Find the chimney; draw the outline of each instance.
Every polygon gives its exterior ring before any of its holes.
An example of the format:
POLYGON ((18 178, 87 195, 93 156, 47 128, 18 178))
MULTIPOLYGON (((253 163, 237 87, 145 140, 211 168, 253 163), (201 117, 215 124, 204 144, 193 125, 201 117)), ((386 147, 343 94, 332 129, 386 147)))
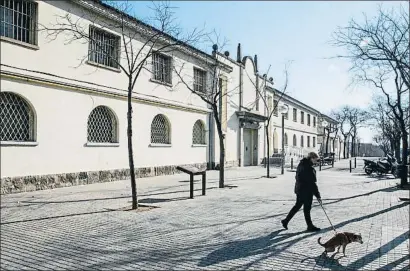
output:
POLYGON ((238 43, 237 52, 237 62, 240 63, 241 63, 242 58, 241 53, 241 45, 242 44, 238 43))
POLYGON ((255 68, 256 72, 255 70, 256 74, 258 71, 258 65, 257 56, 255 53, 254 60, 255 68))

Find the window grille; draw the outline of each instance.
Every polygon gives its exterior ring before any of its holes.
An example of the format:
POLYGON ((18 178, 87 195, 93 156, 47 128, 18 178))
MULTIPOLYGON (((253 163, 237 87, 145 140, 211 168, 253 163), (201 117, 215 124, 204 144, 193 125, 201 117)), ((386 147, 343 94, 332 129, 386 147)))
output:
POLYGON ((118 68, 119 67, 118 63, 119 59, 119 50, 120 38, 103 30, 90 26, 90 31, 89 54, 89 60, 96 63, 106 66, 114 68, 118 68))
POLYGON ((0 92, 0 141, 20 141, 25 142, 30 141, 34 141, 34 115, 28 103, 24 99, 19 96, 12 93, 6 92, 0 92))
POLYGON ((316 127, 316 117, 313 117, 313 127, 316 127))
POLYGON ((307 136, 307 147, 310 147, 310 136, 307 136))
POLYGON ((160 115, 155 116, 152 122, 151 127, 151 143, 162 144, 170 144, 170 126, 167 119, 163 115, 159 114, 160 115))
POLYGON ((155 53, 152 55, 153 69, 153 78, 158 81, 171 84, 172 83, 171 76, 171 58, 161 54, 155 53))
POLYGON ((87 129, 87 141, 94 143, 117 143, 117 122, 115 117, 111 110, 104 106, 98 106, 93 109, 89 116, 88 120, 87 129))
POLYGON ((295 134, 293 137, 293 146, 297 146, 297 139, 295 134))
POLYGON ((295 107, 293 110, 293 121, 296 122, 297 120, 297 110, 295 107))
POLYGON ((199 69, 194 68, 194 91, 196 92, 205 93, 206 89, 206 72, 199 69))
POLYGON ((301 112, 301 124, 304 124, 304 112, 301 112))
POLYGON ((303 147, 304 147, 304 138, 302 134, 300 141, 300 146, 303 147))
POLYGON ((37 41, 36 40, 36 34, 37 28, 36 24, 37 18, 37 3, 27 0, 0 0, 0 35, 4 37, 10 38, 19 41, 35 45, 37 41))
POLYGON ((316 137, 313 137, 313 147, 316 147, 316 137))
POLYGON ((310 114, 307 114, 307 125, 310 126, 311 124, 311 118, 310 114))
POLYGON ((200 144, 204 145, 206 144, 205 141, 206 137, 205 136, 205 128, 202 122, 203 121, 197 120, 194 125, 193 127, 192 138, 192 143, 195 144, 200 144))

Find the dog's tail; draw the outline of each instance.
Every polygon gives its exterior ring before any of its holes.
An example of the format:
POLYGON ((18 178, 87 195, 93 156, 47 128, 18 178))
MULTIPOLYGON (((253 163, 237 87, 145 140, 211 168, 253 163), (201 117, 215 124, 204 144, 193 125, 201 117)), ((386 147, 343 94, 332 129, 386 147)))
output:
POLYGON ((323 244, 320 242, 321 238, 320 236, 317 241, 319 245, 323 246, 324 248, 324 244, 323 244))

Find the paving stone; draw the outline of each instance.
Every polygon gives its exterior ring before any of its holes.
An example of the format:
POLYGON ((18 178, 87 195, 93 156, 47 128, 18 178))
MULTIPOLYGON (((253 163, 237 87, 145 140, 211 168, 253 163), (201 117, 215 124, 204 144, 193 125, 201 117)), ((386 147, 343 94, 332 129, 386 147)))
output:
POLYGON ((395 270, 405 270, 409 265, 409 204, 398 201, 399 197, 408 196, 408 191, 399 191, 393 187, 398 180, 388 179, 382 180, 365 176, 357 169, 352 173, 348 173, 348 160, 335 162, 335 167, 317 172, 319 185, 327 213, 338 231, 349 231, 362 234, 364 244, 348 244, 346 251, 347 258, 338 253, 334 258, 322 254, 323 248, 317 244, 317 237, 327 240, 333 236, 333 230, 316 200, 312 210, 312 217, 316 225, 324 229, 318 233, 307 233, 302 211, 298 213, 291 222, 287 231, 283 230, 280 223, 294 203, 294 172, 288 172, 279 176, 279 169, 271 168, 276 177, 272 179, 262 178, 266 169, 259 167, 231 169, 226 171, 226 184, 236 187, 218 189, 218 172, 208 171, 207 196, 201 196, 200 176, 195 177, 195 199, 189 199, 189 175, 183 174, 137 179, 137 183, 140 203, 161 207, 142 212, 112 210, 130 205, 130 184, 128 180, 7 195, 1 196, 1 270, 8 270, 165 270, 395 270))

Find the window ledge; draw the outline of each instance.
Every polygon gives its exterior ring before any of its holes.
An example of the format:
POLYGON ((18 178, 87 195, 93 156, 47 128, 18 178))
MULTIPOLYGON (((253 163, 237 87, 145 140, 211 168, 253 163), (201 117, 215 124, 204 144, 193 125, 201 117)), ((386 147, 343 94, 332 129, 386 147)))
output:
POLYGON ((39 46, 28 43, 27 43, 10 38, 2 36, 0 36, 0 41, 8 42, 9 43, 24 47, 30 49, 34 50, 38 50, 40 49, 39 46))
POLYGON ((21 141, 0 141, 0 145, 3 146, 37 146, 38 144, 38 142, 21 141))
POLYGON ((89 65, 94 66, 96 67, 105 69, 119 73, 121 73, 121 69, 119 68, 115 68, 111 67, 101 64, 88 60, 85 62, 89 65))
POLYGON ((149 144, 149 147, 172 147, 172 145, 170 144, 164 144, 156 143, 153 143, 149 144))
POLYGON ((205 144, 192 144, 192 147, 207 147, 207 145, 205 144))
POLYGON ((100 143, 92 142, 88 142, 84 145, 88 147, 118 147, 121 145, 118 143, 100 143))
POLYGON ((170 87, 172 87, 174 86, 170 83, 165 82, 161 81, 151 78, 150 77, 150 82, 156 83, 159 84, 170 87))

